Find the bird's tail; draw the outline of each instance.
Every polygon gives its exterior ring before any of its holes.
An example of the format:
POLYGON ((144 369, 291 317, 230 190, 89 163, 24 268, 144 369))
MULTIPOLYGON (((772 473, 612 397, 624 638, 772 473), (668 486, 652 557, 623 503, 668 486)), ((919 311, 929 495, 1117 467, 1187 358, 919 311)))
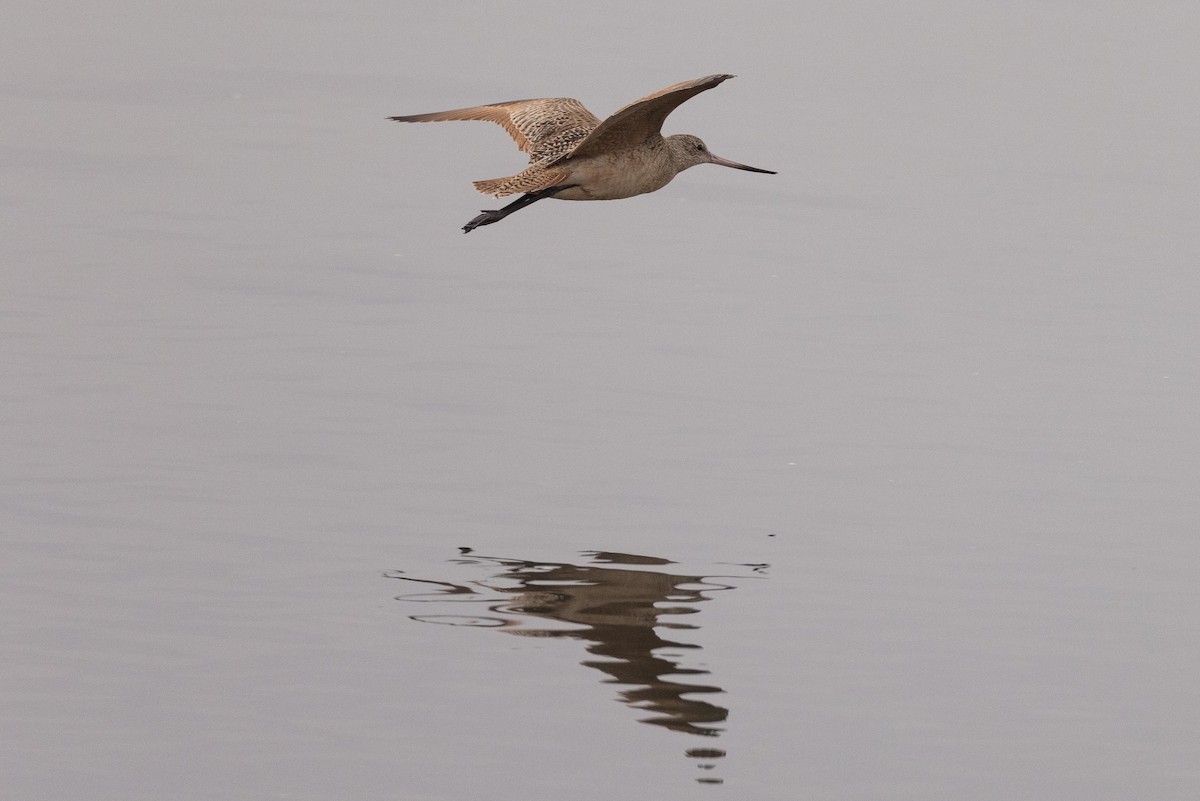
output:
POLYGON ((570 173, 567 169, 546 168, 539 165, 534 165, 515 175, 501 178, 476 181, 473 185, 481 193, 492 195, 498 198, 519 193, 531 193, 559 185, 566 181, 570 173))
POLYGON ((482 180, 473 182, 475 189, 480 192, 487 195, 492 195, 498 198, 513 194, 513 190, 505 191, 505 184, 511 184, 517 176, 509 176, 501 178, 482 180))

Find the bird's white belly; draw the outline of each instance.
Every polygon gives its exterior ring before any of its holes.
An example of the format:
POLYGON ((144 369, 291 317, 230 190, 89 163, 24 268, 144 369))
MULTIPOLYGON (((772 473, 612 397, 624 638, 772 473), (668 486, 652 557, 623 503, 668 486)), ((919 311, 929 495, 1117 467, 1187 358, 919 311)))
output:
POLYGON ((568 200, 606 200, 626 198, 658 190, 670 182, 675 173, 669 162, 657 153, 630 151, 589 158, 571 165, 571 175, 564 183, 577 185, 553 196, 557 199, 568 200))

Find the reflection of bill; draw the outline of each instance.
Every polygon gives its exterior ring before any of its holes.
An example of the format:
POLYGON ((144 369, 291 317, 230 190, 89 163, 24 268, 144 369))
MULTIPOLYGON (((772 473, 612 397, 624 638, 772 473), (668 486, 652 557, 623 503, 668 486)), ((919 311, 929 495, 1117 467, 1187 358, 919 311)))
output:
MULTIPOLYGON (((468 584, 412 578, 397 570, 387 576, 438 588, 433 592, 397 596, 399 600, 413 602, 483 601, 491 614, 480 616, 438 614, 410 616, 419 622, 497 627, 519 636, 562 637, 585 642, 588 653, 598 657, 581 663, 611 676, 610 682, 624 686, 619 698, 631 707, 651 712, 644 722, 693 735, 716 737, 721 733, 729 709, 698 698, 725 692, 719 686, 682 681, 677 678, 708 676, 709 671, 681 666, 682 651, 699 651, 700 645, 665 639, 658 632, 668 629, 698 630, 698 626, 670 619, 700 611, 694 605, 709 599, 707 594, 733 587, 708 577, 667 573, 653 568, 673 564, 665 559, 616 553, 589 553, 589 562, 579 565, 476 556, 465 549, 460 565, 494 565, 502 570, 485 579, 468 584)), ((696 748, 686 752, 707 768, 725 752, 712 748, 696 748)), ((749 565, 752 574, 762 575, 766 565, 749 565)), ((712 777, 701 781, 720 782, 712 777)))

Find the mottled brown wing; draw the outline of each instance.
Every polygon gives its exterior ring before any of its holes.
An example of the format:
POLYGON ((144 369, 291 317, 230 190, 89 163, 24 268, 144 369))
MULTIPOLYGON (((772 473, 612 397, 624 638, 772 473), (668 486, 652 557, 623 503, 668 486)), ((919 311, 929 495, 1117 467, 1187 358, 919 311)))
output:
POLYGON ((540 98, 505 102, 424 114, 390 117, 389 119, 404 122, 419 122, 465 120, 489 121, 502 125, 523 152, 529 153, 531 163, 554 160, 568 153, 601 122, 578 101, 571 98, 540 98))
POLYGON ((639 146, 648 139, 660 134, 662 124, 670 113, 681 104, 695 95, 712 88, 734 76, 726 74, 716 74, 670 86, 627 105, 603 121, 568 154, 572 157, 594 155, 608 151, 639 146))

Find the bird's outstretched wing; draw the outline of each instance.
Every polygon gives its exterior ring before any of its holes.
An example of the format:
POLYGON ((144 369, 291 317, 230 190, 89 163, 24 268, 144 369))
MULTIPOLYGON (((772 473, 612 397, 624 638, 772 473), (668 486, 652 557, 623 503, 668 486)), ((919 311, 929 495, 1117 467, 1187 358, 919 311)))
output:
POLYGON ((578 101, 572 98, 543 98, 512 101, 424 114, 389 117, 399 122, 419 122, 465 120, 489 121, 501 125, 510 135, 522 151, 529 154, 531 163, 556 160, 569 152, 600 124, 599 120, 578 101))
POLYGON ((568 155, 574 157, 593 155, 613 150, 636 147, 650 138, 660 135, 661 127, 667 116, 682 103, 695 95, 712 88, 734 76, 726 74, 717 74, 675 84, 631 103, 622 108, 597 125, 568 155))

